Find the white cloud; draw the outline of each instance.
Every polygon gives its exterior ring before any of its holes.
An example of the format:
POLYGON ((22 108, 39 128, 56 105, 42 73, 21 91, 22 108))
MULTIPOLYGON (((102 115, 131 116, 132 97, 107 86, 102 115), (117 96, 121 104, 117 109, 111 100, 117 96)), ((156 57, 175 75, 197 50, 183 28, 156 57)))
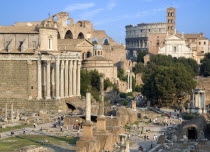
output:
POLYGON ((95 4, 93 3, 76 3, 78 4, 73 4, 66 7, 65 10, 65 11, 72 12, 78 10, 84 10, 95 6, 95 4))
POLYGON ((113 2, 109 2, 107 6, 108 11, 109 10, 112 10, 116 5, 117 4, 113 2))
POLYGON ((80 13, 81 19, 85 19, 86 20, 91 19, 95 16, 99 14, 105 10, 101 8, 100 9, 96 9, 92 11, 86 11, 81 14, 80 13))
POLYGON ((137 17, 141 17, 150 16, 154 14, 156 14, 163 11, 166 11, 166 8, 157 8, 159 9, 148 10, 139 12, 134 16, 137 17))

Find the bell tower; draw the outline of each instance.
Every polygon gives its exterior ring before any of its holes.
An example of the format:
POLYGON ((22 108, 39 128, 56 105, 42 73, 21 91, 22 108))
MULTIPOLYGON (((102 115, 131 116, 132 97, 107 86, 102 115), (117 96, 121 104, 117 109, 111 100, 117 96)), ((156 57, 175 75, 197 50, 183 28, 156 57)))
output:
POLYGON ((168 8, 167 7, 167 12, 166 16, 167 22, 166 20, 167 26, 167 30, 168 34, 172 35, 172 33, 173 35, 176 28, 176 9, 172 7, 168 8))

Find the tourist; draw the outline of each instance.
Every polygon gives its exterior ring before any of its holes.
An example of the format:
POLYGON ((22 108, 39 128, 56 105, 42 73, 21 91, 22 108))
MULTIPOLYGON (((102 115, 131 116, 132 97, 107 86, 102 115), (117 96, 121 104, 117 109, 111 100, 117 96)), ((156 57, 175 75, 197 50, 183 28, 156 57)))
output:
POLYGON ((144 141, 146 141, 146 135, 144 135, 144 141))
POLYGON ((63 130, 62 126, 60 126, 60 132, 64 131, 63 130))
POLYGON ((24 128, 23 132, 24 136, 26 132, 24 128))
POLYGON ((36 124, 34 122, 33 126, 34 124, 34 128, 36 128, 36 124))
POLYGON ((11 136, 15 135, 14 134, 14 132, 15 131, 11 130, 11 136))
POLYGON ((144 151, 142 146, 140 145, 138 149, 138 151, 143 152, 144 151))
POLYGON ((149 140, 149 136, 147 135, 146 139, 147 137, 147 140, 149 140))
POLYGON ((40 131, 42 134, 42 128, 41 126, 40 131))
POLYGON ((130 139, 130 132, 128 135, 128 139, 130 139))
POLYGON ((77 132, 77 137, 81 136, 80 135, 80 129, 78 129, 77 132))

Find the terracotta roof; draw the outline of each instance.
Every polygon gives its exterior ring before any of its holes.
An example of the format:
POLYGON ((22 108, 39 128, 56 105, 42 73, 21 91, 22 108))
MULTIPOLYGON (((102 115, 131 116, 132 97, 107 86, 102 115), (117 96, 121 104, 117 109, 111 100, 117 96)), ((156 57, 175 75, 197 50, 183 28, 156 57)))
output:
POLYGON ((202 40, 208 40, 208 39, 204 37, 200 37, 197 39, 202 40))
POLYGON ((112 60, 105 58, 101 56, 93 56, 88 58, 85 60, 92 61, 112 61, 112 60))
POLYGON ((0 33, 12 33, 10 34, 15 33, 22 33, 20 34, 24 33, 22 34, 29 33, 38 34, 39 32, 35 30, 35 27, 33 26, 0 26, 0 33))
POLYGON ((196 39, 200 37, 200 34, 184 34, 184 37, 187 39, 196 39))
POLYGON ((92 44, 90 42, 84 39, 58 39, 58 49, 61 51, 81 51, 81 50, 77 48, 77 45, 85 41, 88 42, 91 46, 92 44))
POLYGON ((37 21, 35 22, 17 22, 13 25, 16 26, 27 26, 27 24, 31 24, 33 26, 40 25, 41 23, 41 21, 37 21))
POLYGON ((35 50, 31 49, 25 50, 27 51, 21 52, 22 51, 15 49, 17 50, 14 50, 10 52, 9 52, 6 50, 4 50, 0 51, 0 54, 18 54, 16 53, 20 54, 24 54, 31 53, 29 54, 33 53, 31 54, 35 53, 35 50))

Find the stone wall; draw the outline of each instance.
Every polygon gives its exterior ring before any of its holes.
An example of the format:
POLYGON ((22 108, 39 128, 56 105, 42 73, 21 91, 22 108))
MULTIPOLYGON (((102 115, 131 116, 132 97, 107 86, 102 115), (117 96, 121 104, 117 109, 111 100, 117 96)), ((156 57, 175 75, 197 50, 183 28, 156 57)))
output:
POLYGON ((209 105, 210 103, 210 78, 199 78, 197 82, 198 82, 196 88, 205 89, 206 97, 206 105, 209 105))
POLYGON ((165 33, 166 34, 156 33, 152 33, 148 35, 148 52, 155 55, 158 54, 159 48, 162 48, 163 47, 165 43, 165 39, 167 34, 165 33))
POLYGON ((58 111, 65 111, 67 110, 67 106, 66 105, 65 100, 36 100, 12 99, 1 98, 0 101, 0 106, 1 108, 5 108, 5 103, 8 103, 8 108, 10 108, 10 104, 13 103, 14 107, 14 111, 15 110, 19 109, 20 111, 22 110, 26 112, 26 111, 31 112, 39 112, 41 110, 58 111))
POLYGON ((29 67, 27 61, 0 61, 0 84, 0 98, 9 98, 24 99, 28 99, 29 95, 30 95, 28 86, 29 86, 28 82, 29 76, 29 67))

